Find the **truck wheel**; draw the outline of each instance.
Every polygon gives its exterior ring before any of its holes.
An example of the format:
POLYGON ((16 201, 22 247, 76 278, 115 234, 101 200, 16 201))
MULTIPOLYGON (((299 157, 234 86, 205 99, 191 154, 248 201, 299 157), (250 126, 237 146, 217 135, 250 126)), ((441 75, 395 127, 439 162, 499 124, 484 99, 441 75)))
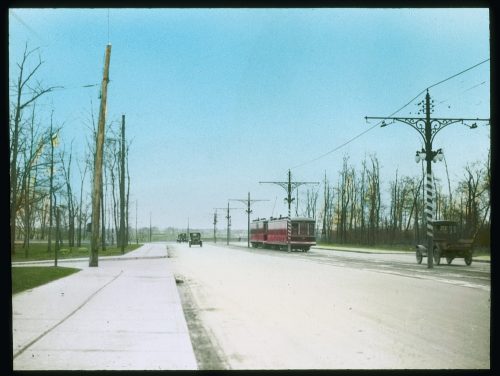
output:
POLYGON ((464 258, 465 264, 468 266, 470 266, 472 262, 472 253, 468 253, 464 258))
POLYGON ((447 264, 451 264, 454 258, 452 257, 446 257, 447 264))
POLYGON ((200 242, 200 247, 202 247, 202 242, 200 242))
POLYGON ((434 253, 433 251, 434 257, 434 262, 436 265, 440 265, 440 262, 441 256, 439 248, 434 248, 434 253))
POLYGON ((416 251, 416 259, 418 264, 421 264, 422 262, 423 257, 422 253, 418 248, 416 251))

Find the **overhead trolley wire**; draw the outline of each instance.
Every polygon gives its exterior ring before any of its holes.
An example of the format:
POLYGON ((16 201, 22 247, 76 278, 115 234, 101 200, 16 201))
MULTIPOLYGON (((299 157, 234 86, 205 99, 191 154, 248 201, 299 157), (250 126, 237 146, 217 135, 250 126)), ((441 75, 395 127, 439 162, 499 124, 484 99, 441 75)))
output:
MULTIPOLYGON (((456 77, 469 71, 485 63, 490 60, 490 57, 480 62, 449 77, 427 87, 420 92, 414 97, 404 105, 386 117, 391 117, 399 112, 409 105, 414 101, 421 95, 428 90, 456 77)), ((383 120, 381 120, 371 127, 348 140, 340 145, 321 155, 315 158, 295 166, 290 169, 295 169, 314 162, 342 148, 375 128, 380 125, 383 120)), ((469 90, 484 83, 482 83, 469 88, 469 90)))

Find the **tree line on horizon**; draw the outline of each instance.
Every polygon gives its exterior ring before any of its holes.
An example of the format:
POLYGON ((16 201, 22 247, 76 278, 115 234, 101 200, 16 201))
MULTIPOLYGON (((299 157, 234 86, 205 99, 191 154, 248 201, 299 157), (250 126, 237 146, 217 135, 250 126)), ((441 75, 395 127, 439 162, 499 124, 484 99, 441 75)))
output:
MULTIPOLYGON (((316 219, 317 239, 328 243, 377 245, 375 244, 414 244, 421 243, 426 239, 425 219, 424 184, 425 172, 423 166, 421 176, 401 176, 396 170, 393 177, 384 188, 380 179, 380 165, 376 155, 372 155, 362 161, 361 168, 356 169, 349 161, 349 155, 344 155, 342 167, 335 182, 328 180, 325 174, 322 188, 307 190, 301 215, 316 219), (321 189, 323 194, 321 200, 320 193, 321 189)), ((446 180, 434 176, 433 181, 434 219, 457 221, 460 235, 467 238, 474 238, 479 245, 489 246, 490 228, 491 186, 490 153, 487 160, 468 163, 463 169, 462 177, 453 189, 446 166, 446 180)))

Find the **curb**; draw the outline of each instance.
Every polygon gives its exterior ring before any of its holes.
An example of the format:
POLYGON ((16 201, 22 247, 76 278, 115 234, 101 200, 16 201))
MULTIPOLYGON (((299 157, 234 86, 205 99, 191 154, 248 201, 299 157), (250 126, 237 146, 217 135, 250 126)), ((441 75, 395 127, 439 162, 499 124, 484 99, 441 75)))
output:
MULTIPOLYGON (((377 250, 371 251, 366 251, 354 249, 340 249, 330 248, 318 246, 315 246, 311 248, 333 251, 342 252, 360 253, 367 254, 407 254, 411 255, 414 251, 386 251, 382 250, 378 251, 377 250)), ((491 263, 491 260, 487 260, 479 259, 473 257, 472 259, 474 262, 487 263, 491 263)))

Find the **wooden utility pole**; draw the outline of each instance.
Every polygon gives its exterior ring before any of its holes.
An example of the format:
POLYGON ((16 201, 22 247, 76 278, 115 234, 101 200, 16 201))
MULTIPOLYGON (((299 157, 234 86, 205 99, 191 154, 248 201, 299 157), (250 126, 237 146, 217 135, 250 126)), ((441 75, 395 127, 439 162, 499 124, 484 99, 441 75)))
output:
POLYGON ((121 148, 120 157, 121 161, 120 184, 120 241, 121 253, 124 254, 126 240, 125 242, 125 116, 123 113, 122 118, 121 143, 121 148))
POLYGON ((106 47, 105 56, 105 62, 101 90, 101 101, 99 115, 94 166, 94 177, 92 195, 92 222, 91 247, 89 265, 91 267, 98 267, 99 230, 100 203, 102 186, 102 175, 103 153, 105 126, 107 93, 107 87, 109 80, 109 67, 111 50, 111 46, 109 43, 106 47))

